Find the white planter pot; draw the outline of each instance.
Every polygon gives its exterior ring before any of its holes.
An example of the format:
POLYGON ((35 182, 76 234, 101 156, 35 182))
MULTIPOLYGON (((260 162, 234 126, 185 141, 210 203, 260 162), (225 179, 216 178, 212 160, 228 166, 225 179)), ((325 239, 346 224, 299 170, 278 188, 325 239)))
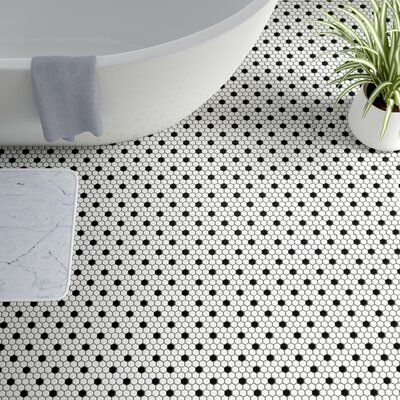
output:
POLYGON ((367 101, 366 90, 366 85, 363 85, 358 92, 354 99, 349 111, 348 118, 349 125, 355 137, 362 143, 371 148, 382 151, 391 151, 400 150, 400 112, 393 112, 390 118, 387 130, 384 136, 380 140, 380 134, 385 113, 386 112, 374 106, 373 105, 364 118, 362 116, 364 107, 367 101))

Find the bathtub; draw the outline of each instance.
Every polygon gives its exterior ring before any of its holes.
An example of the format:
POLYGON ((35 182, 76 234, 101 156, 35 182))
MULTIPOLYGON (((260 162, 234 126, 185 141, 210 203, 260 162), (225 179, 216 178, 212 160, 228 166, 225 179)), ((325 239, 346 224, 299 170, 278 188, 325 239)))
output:
MULTIPOLYGON (((80 145, 104 144, 130 140, 168 128, 195 110, 217 91, 241 63, 263 29, 278 0, 52 0, 0 0, 0 145, 48 145, 43 137, 30 75, 30 62, 33 55, 97 55, 104 133, 100 138, 85 132, 77 137, 75 144, 80 145)), ((51 145, 70 145, 64 141, 56 141, 51 145)))

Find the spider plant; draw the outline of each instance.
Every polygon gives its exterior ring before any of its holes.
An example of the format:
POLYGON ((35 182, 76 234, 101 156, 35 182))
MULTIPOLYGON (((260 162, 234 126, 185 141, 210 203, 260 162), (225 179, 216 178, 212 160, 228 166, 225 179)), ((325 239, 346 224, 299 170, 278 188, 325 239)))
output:
POLYGON ((372 18, 361 12, 352 5, 347 4, 337 7, 337 11, 352 21, 360 29, 353 29, 336 17, 327 12, 323 12, 324 17, 314 22, 324 27, 325 31, 318 33, 322 36, 331 36, 339 38, 347 42, 347 46, 340 52, 347 57, 345 61, 333 71, 341 76, 329 83, 345 87, 336 100, 336 104, 347 94, 363 84, 372 84, 374 89, 365 104, 363 116, 368 112, 377 99, 383 99, 386 106, 383 122, 381 129, 380 138, 385 134, 391 114, 396 110, 396 105, 399 110, 400 108, 400 0, 370 0, 373 13, 372 18))

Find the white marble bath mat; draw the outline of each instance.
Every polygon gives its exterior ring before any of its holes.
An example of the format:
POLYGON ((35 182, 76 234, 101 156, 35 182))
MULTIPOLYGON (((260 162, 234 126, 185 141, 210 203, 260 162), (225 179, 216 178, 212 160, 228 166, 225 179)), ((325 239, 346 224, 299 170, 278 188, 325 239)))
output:
POLYGON ((0 171, 0 301, 31 301, 54 300, 62 298, 68 291, 74 228, 74 224, 77 188, 77 177, 75 173, 69 170, 53 169, 10 169, 0 171))

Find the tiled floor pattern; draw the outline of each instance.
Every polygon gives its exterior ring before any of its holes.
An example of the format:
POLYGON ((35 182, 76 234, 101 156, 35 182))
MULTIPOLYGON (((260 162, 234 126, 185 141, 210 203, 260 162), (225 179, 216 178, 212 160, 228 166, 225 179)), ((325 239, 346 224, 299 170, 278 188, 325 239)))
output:
POLYGON ((179 399, 321 398, 394 399, 400 396, 399 257, 398 191, 398 155, 372 152, 353 139, 346 122, 350 96, 334 110, 331 105, 337 90, 325 84, 338 60, 335 53, 342 45, 317 36, 308 19, 318 17, 320 9, 332 9, 339 1, 303 0, 282 0, 264 32, 240 68, 210 101, 175 127, 139 141, 93 148, 1 148, 0 161, 2 167, 59 167, 75 169, 81 178, 72 282, 69 295, 61 302, 0 305, 0 399, 106 399, 110 398, 179 399), (325 47, 333 51, 322 58, 316 58, 325 47))

